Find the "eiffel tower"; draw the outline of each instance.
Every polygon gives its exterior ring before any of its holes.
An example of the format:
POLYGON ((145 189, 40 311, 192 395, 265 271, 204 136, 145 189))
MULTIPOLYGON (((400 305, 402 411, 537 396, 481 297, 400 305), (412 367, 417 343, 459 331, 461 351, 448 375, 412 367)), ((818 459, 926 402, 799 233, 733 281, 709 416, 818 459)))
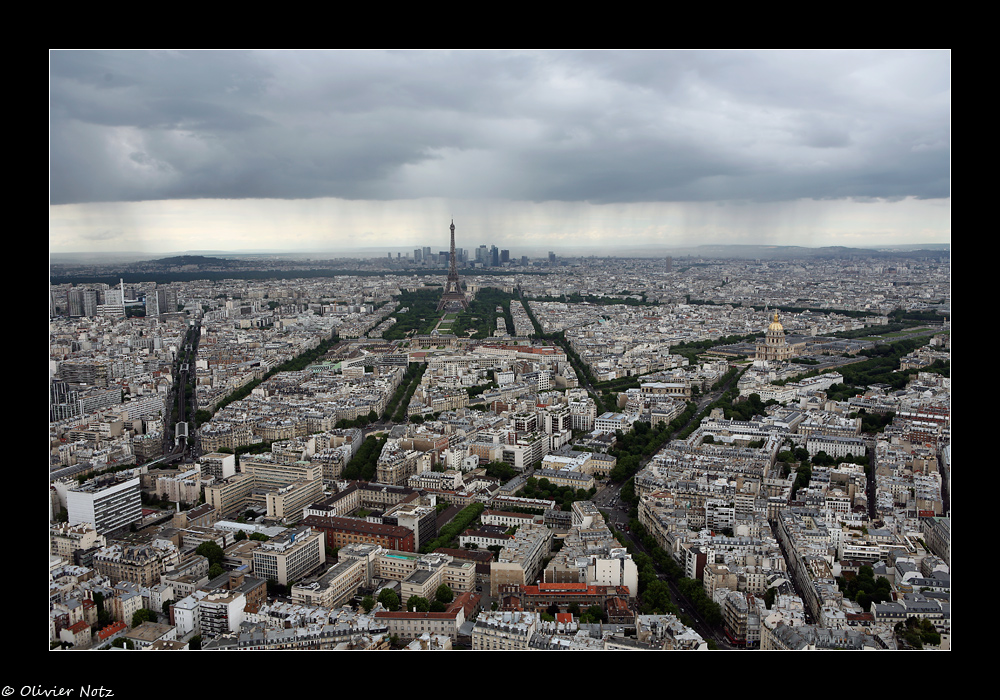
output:
POLYGON ((455 226, 453 220, 450 227, 451 233, 450 256, 450 268, 446 285, 441 299, 437 308, 438 311, 454 309, 468 309, 469 303, 462 289, 457 270, 455 244, 455 226))

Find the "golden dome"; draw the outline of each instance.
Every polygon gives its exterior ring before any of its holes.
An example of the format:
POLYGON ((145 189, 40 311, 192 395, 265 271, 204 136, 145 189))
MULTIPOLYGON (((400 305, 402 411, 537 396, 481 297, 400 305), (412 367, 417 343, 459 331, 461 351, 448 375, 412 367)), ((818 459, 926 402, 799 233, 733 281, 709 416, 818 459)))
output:
POLYGON ((772 323, 768 327, 768 332, 783 332, 783 328, 782 324, 778 321, 778 314, 776 310, 772 323))

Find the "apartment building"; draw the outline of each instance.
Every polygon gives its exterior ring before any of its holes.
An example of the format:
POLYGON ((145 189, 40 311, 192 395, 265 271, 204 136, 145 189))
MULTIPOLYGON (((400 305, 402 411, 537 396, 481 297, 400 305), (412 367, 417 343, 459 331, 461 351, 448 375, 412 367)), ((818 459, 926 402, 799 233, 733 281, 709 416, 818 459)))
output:
POLYGON ((726 565, 721 563, 710 562, 705 565, 702 572, 703 578, 703 586, 706 596, 713 600, 718 589, 726 589, 734 591, 738 588, 738 575, 726 565))
POLYGON ((605 412, 596 418, 595 423, 595 431, 600 432, 615 433, 616 429, 624 432, 629 429, 629 423, 627 415, 623 413, 619 413, 605 412))
POLYGON ((525 471, 546 455, 552 447, 552 436, 542 432, 532 432, 518 435, 508 444, 504 445, 502 453, 504 461, 518 471, 525 471))
POLYGON ((350 445, 341 445, 341 446, 322 449, 313 454, 310 459, 315 464, 320 464, 322 469, 323 479, 329 482, 339 479, 344 469, 350 461, 352 454, 350 445))
POLYGON ((104 536, 99 534, 92 523, 82 522, 75 525, 71 525, 67 523, 50 523, 50 553, 66 560, 71 563, 75 563, 74 556, 76 552, 88 550, 97 547, 103 547, 106 543, 104 536))
POLYGON ((157 640, 168 641, 176 640, 176 628, 172 625, 159 623, 148 621, 144 621, 140 625, 122 635, 132 642, 136 650, 143 650, 152 647, 157 640))
POLYGON ((500 585, 509 584, 524 585, 538 579, 544 557, 549 554, 553 531, 546 527, 533 524, 519 528, 513 540, 500 551, 497 561, 491 563, 491 595, 497 596, 500 585))
POLYGON ((624 549, 610 549, 608 556, 593 556, 587 567, 587 581, 596 585, 602 585, 616 588, 619 592, 623 589, 627 589, 628 598, 633 599, 637 596, 638 588, 638 569, 630 554, 624 549))
POLYGON ((138 476, 119 481, 112 477, 99 477, 67 490, 66 495, 69 524, 89 523, 93 524, 97 533, 103 535, 141 520, 140 478, 138 476))
POLYGON ((348 485, 341 490, 318 502, 308 505, 303 511, 303 518, 311 515, 322 516, 345 516, 361 507, 362 503, 360 490, 356 482, 348 485))
MULTIPOLYGON (((213 423, 205 424, 198 429, 198 442, 202 450, 207 453, 216 453, 224 449, 234 450, 252 444, 259 440, 254 436, 252 424, 246 423, 226 422, 217 424, 213 423)), ((254 377, 249 374, 246 379, 248 383, 254 377)))
POLYGON ((489 525, 479 529, 467 529, 460 534, 459 539, 459 547, 464 548, 470 545, 474 545, 478 548, 487 548, 491 546, 497 546, 502 547, 513 539, 513 535, 506 534, 506 528, 499 526, 491 530, 489 525))
POLYGON ((950 517, 921 517, 919 521, 921 526, 921 530, 930 550, 944 561, 946 565, 951 566, 950 517))
POLYGON ((256 487, 264 489, 279 489, 295 482, 306 481, 315 481, 322 484, 322 465, 301 461, 288 464, 270 460, 256 459, 245 459, 240 462, 243 473, 257 477, 256 487))
POLYGON ((257 483, 255 475, 243 473, 231 477, 215 484, 207 485, 204 490, 205 500, 216 512, 219 519, 230 518, 241 514, 250 506, 257 483))
POLYGON ((352 544, 362 543, 377 544, 389 549, 413 552, 415 548, 415 536, 413 530, 400 526, 369 522, 365 519, 331 516, 309 515, 302 519, 301 523, 325 534, 327 541, 331 547, 337 548, 352 544))
POLYGON ((546 479, 551 483, 559 487, 568 486, 576 490, 581 490, 588 491, 596 485, 593 476, 584 472, 567 469, 547 469, 543 468, 535 471, 534 476, 539 479, 546 479))
POLYGON ((201 497, 202 480, 200 471, 196 464, 195 468, 180 472, 175 472, 170 476, 160 476, 156 481, 156 494, 158 498, 165 498, 176 503, 197 503, 201 497))
POLYGON ((640 384, 641 395, 650 400, 664 398, 673 398, 683 400, 689 400, 691 395, 691 387, 689 383, 685 382, 651 382, 640 384))
POLYGON ((724 598, 722 606, 724 629, 730 642, 739 646, 754 647, 759 647, 761 642, 761 630, 760 615, 756 601, 752 594, 731 590, 724 598))
POLYGON ((376 612, 374 616, 377 622, 386 626, 390 635, 398 635, 401 641, 406 641, 418 638, 425 634, 446 636, 453 640, 457 639, 460 627, 465 623, 464 607, 457 606, 454 610, 447 612, 430 612, 398 611, 394 612, 382 610, 376 612))
POLYGON ((158 540, 155 545, 142 545, 128 546, 116 544, 101 549, 94 555, 93 564, 97 572, 108 577, 114 585, 122 581, 129 581, 144 587, 149 587, 160 583, 160 575, 177 565, 180 560, 179 552, 173 544, 158 540))
POLYGON ((863 438, 838 435, 831 435, 815 433, 809 436, 806 441, 806 448, 811 456, 821 451, 832 457, 845 457, 850 454, 855 457, 866 455, 866 446, 863 438))
POLYGON ((245 613, 257 613, 267 602, 267 590, 266 581, 254 576, 250 576, 245 573, 251 569, 251 565, 241 565, 235 569, 211 581, 205 586, 205 590, 225 590, 234 593, 242 593, 245 597, 245 613))
POLYGON ((568 405, 570 410, 571 426, 573 430, 591 431, 594 430, 597 416, 597 410, 596 405, 592 399, 588 398, 587 399, 578 401, 570 401, 568 405))
POLYGON ((424 543, 431 541, 437 536, 437 512, 435 507, 413 503, 402 503, 389 509, 382 517, 382 523, 388 525, 394 525, 407 528, 414 533, 414 550, 418 551, 424 543))
POLYGON ((323 484, 321 480, 299 480, 271 491, 266 491, 265 498, 268 517, 278 519, 290 524, 295 523, 302 519, 304 510, 323 496, 323 484))
POLYGON ((235 454, 217 453, 203 454, 198 460, 202 474, 206 476, 211 476, 218 480, 228 479, 236 474, 235 454))
POLYGON ((392 449, 385 446, 377 462, 376 473, 377 483, 402 486, 407 484, 410 477, 416 474, 420 453, 413 450, 392 449))
POLYGON ((563 608, 575 602, 583 610, 595 604, 604 609, 609 599, 617 597, 627 598, 629 593, 625 588, 617 586, 593 585, 583 582, 553 583, 540 582, 532 585, 506 585, 501 587, 500 593, 519 596, 522 608, 542 612, 553 604, 563 608))
POLYGON ((488 509, 483 511, 480 517, 481 523, 485 525, 498 525, 506 527, 512 527, 531 524, 534 523, 541 524, 542 520, 542 516, 525 513, 501 511, 488 509))
POLYGON ((416 560, 416 567, 407 577, 400 582, 400 599, 404 603, 414 596, 432 600, 438 587, 443 583, 444 569, 452 558, 441 555, 432 555, 423 556, 416 560))
POLYGON ((315 531, 305 526, 290 529, 264 543, 253 552, 253 568, 255 576, 266 580, 273 580, 283 585, 299 580, 317 569, 326 561, 325 536, 322 531, 315 531))
POLYGON ((473 628, 472 637, 473 650, 527 650, 532 636, 536 631, 538 626, 538 614, 531 612, 503 612, 498 611, 489 613, 480 613, 473 628))
POLYGON ((367 574, 368 567, 365 558, 351 558, 341 561, 321 575, 301 581, 293 586, 291 592, 292 601, 299 604, 332 609, 341 605, 349 599, 370 580, 367 574))
POLYGON ((410 488, 430 490, 461 490, 465 485, 461 470, 448 470, 444 472, 426 471, 414 475, 409 478, 407 484, 410 488))
POLYGON ((387 510, 389 507, 416 497, 416 491, 408 486, 392 485, 379 482, 354 482, 359 488, 362 507, 373 509, 387 510))
POLYGON ((475 588, 477 580, 477 567, 476 562, 450 557, 442 572, 442 583, 446 585, 457 595, 471 591, 475 588))
POLYGON ((198 599, 198 623, 202 635, 208 637, 214 637, 229 633, 234 633, 238 631, 246 616, 246 596, 240 591, 215 590, 198 599))

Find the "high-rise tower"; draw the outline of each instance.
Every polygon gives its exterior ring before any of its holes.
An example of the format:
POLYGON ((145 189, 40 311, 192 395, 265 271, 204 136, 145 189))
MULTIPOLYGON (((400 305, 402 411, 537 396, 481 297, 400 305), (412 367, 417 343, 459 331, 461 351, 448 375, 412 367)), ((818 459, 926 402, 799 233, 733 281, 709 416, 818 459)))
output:
POLYGON ((450 255, 450 267, 447 282, 441 299, 437 307, 438 311, 454 308, 468 309, 468 301, 462 289, 457 270, 457 266, 455 242, 455 227, 453 219, 450 228, 451 232, 450 255))

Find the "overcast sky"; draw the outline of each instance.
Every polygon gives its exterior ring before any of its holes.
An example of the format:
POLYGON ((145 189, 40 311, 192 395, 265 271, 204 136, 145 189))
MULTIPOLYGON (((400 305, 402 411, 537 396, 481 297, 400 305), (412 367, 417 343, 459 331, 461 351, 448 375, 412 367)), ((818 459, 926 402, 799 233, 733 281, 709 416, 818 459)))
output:
POLYGON ((570 252, 573 248, 650 243, 678 246, 718 243, 863 246, 950 242, 950 51, 569 51, 565 52, 311 51, 52 51, 50 59, 50 251, 178 252, 193 250, 346 251, 357 247, 447 248, 449 224, 454 217, 459 248, 493 243, 517 256, 519 247, 537 246, 570 252))

